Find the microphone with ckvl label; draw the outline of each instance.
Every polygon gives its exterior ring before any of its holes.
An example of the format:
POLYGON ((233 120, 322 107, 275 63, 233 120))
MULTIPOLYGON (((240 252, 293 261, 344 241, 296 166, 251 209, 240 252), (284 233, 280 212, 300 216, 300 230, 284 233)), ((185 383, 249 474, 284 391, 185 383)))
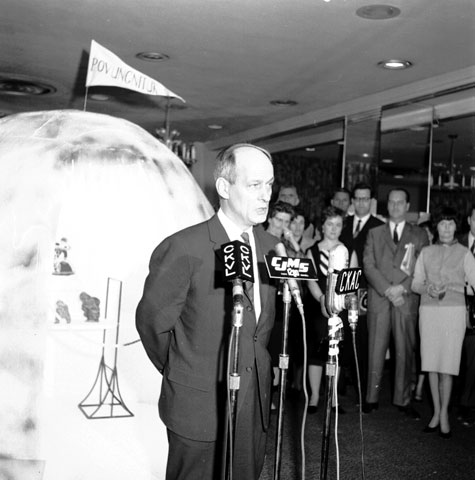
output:
POLYGON ((224 265, 225 269, 224 273, 225 279, 233 282, 233 301, 234 305, 243 305, 243 282, 249 282, 254 283, 252 255, 251 247, 247 244, 236 240, 222 245, 222 249, 224 256, 224 265))

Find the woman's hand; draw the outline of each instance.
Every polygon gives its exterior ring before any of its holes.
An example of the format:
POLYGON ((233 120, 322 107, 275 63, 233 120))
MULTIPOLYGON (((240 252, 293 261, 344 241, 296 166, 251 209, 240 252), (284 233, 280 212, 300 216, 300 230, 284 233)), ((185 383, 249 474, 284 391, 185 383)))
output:
POLYGON ((440 300, 444 298, 447 288, 448 287, 444 284, 440 283, 434 284, 436 283, 429 283, 427 288, 427 292, 430 297, 433 298, 437 298, 440 300))

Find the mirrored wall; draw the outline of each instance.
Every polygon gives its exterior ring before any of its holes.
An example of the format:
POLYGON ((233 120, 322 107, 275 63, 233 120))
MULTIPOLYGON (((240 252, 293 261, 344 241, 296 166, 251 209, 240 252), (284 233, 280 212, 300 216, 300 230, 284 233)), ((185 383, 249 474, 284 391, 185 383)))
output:
POLYGON ((309 217, 318 217, 334 191, 341 186, 351 189, 358 182, 366 182, 372 186, 377 203, 377 213, 386 217, 386 198, 390 188, 403 187, 409 191, 411 198, 409 220, 414 222, 427 217, 438 205, 450 205, 464 215, 475 202, 475 114, 475 94, 471 92, 468 100, 450 97, 435 98, 358 115, 337 122, 330 140, 324 135, 316 135, 314 142, 308 135, 299 147, 272 151, 275 162, 276 191, 283 184, 296 185, 309 217))

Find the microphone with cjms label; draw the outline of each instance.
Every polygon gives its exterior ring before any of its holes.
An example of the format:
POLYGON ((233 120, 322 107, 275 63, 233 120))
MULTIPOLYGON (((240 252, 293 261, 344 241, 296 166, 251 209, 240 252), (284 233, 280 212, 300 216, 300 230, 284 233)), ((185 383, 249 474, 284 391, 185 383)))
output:
POLYGON ((252 253, 251 248, 248 244, 236 240, 222 245, 222 249, 224 256, 224 265, 225 269, 224 273, 225 279, 233 282, 233 305, 243 305, 243 281, 251 282, 254 283, 254 279, 252 265, 252 253))
MULTIPOLYGON (((296 280, 292 278, 287 278, 286 280, 289 287, 290 292, 296 304, 299 311, 303 308, 303 304, 299 288, 296 280)), ((284 245, 280 242, 275 245, 275 250, 278 255, 282 257, 288 257, 287 252, 284 245)))

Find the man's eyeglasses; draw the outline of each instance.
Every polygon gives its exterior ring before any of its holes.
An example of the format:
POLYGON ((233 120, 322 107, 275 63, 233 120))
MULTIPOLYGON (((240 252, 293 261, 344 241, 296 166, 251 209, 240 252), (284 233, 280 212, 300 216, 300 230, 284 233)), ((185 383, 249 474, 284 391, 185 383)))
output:
POLYGON ((371 198, 369 197, 354 197, 354 201, 357 202, 367 202, 371 200, 371 198))

